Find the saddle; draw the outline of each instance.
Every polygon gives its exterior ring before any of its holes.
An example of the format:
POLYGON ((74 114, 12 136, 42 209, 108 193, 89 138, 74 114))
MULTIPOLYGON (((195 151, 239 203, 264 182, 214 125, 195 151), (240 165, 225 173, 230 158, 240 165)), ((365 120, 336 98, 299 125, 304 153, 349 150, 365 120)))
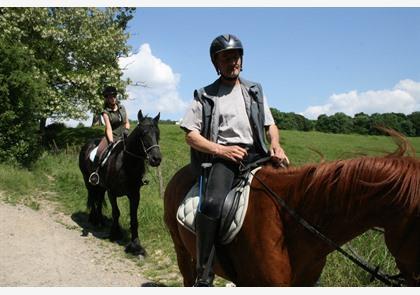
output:
MULTIPOLYGON (((217 241, 221 244, 229 244, 237 234, 241 228, 245 217, 248 205, 250 186, 254 174, 262 167, 258 167, 249 171, 242 176, 239 182, 228 194, 225 199, 222 210, 222 213, 217 241)), ((199 200, 199 183, 197 182, 190 190, 178 208, 177 215, 177 219, 180 224, 188 230, 195 234, 195 218, 199 200)))
MULTIPOLYGON (((100 165, 102 168, 107 161, 112 152, 119 143, 123 141, 121 140, 119 140, 117 141, 111 145, 110 145, 104 150, 103 154, 103 158, 104 159, 100 160, 100 165)), ((94 163, 99 145, 98 145, 90 152, 89 157, 90 161, 94 163)))
POLYGON ((89 154, 89 158, 94 165, 96 166, 95 170, 91 173, 88 180, 90 184, 97 186, 100 182, 100 168, 104 166, 112 152, 115 148, 122 140, 119 140, 113 144, 108 146, 99 158, 97 155, 97 152, 99 145, 94 148, 89 154))

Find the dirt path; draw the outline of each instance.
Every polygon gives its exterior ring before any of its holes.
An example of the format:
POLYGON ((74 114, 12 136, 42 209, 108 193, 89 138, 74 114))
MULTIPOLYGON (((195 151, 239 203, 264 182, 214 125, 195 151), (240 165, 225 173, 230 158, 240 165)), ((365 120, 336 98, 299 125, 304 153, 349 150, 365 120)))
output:
POLYGON ((0 287, 28 286, 35 287, 41 286, 46 287, 56 287, 60 286, 71 287, 107 287, 111 286, 130 287, 138 287, 149 283, 139 272, 139 268, 133 260, 126 258, 122 255, 123 247, 82 232, 79 226, 69 217, 55 212, 51 209, 43 209, 36 211, 24 206, 7 204, 0 200, 0 287))

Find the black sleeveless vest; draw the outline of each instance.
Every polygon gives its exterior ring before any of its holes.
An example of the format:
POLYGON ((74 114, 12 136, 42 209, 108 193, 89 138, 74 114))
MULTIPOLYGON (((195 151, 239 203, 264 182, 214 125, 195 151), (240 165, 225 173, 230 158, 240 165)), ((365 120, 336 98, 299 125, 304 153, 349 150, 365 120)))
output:
MULTIPOLYGON (((263 156, 268 156, 269 153, 266 145, 264 125, 264 103, 262 87, 259 83, 252 82, 242 79, 240 79, 241 88, 243 96, 249 96, 250 100, 250 105, 247 113, 253 133, 254 143, 255 149, 263 156)), ((194 99, 198 100, 202 105, 202 127, 200 134, 207 139, 211 140, 214 135, 212 136, 210 127, 213 119, 212 114, 213 114, 214 102, 213 97, 217 95, 220 84, 220 78, 213 83, 203 88, 194 91, 194 99)), ((194 175, 198 177, 201 171, 201 163, 207 162, 211 161, 212 155, 200 152, 192 148, 191 149, 191 164, 194 175)))

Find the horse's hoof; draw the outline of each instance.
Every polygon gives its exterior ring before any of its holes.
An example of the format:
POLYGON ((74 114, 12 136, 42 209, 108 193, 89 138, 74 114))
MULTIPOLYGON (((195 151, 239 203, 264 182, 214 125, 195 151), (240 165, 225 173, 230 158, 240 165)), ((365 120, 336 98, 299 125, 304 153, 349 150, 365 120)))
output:
POLYGON ((147 255, 146 251, 141 245, 131 242, 126 246, 125 251, 127 253, 129 253, 135 256, 141 256, 146 257, 147 255))

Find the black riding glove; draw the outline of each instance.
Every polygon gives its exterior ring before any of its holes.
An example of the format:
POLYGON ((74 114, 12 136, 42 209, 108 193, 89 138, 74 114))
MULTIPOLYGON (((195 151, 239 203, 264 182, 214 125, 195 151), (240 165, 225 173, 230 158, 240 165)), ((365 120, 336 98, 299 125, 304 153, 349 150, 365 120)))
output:
POLYGON ((129 130, 125 128, 123 131, 123 135, 124 137, 128 137, 129 133, 129 130))

